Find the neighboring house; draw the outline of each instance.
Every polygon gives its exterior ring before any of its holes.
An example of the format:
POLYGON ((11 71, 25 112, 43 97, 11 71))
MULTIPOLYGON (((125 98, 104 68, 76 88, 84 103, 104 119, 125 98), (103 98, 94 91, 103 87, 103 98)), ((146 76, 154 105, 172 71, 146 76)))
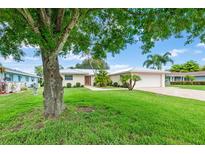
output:
POLYGON ((30 87, 34 82, 37 83, 38 83, 38 79, 39 77, 33 74, 28 73, 13 69, 5 67, 0 67, 1 71, 0 72, 0 82, 17 83, 19 83, 28 87, 30 87))
POLYGON ((67 83, 71 83, 73 87, 78 81, 81 85, 93 85, 94 83, 94 78, 95 70, 89 69, 62 69, 64 70, 60 70, 60 72, 63 78, 63 86, 67 86, 67 83))
POLYGON ((168 74, 166 74, 166 79, 171 82, 182 81, 186 81, 185 76, 190 75, 188 76, 193 76, 195 77, 194 81, 205 81, 205 71, 200 71, 196 72, 172 72, 168 74))
MULTIPOLYGON (((120 77, 123 73, 124 74, 130 73, 135 74, 141 77, 141 80, 137 82, 135 87, 164 87, 165 85, 165 74, 169 72, 158 70, 149 69, 141 68, 127 68, 129 69, 118 70, 112 71, 114 70, 108 70, 109 75, 112 81, 115 82, 116 82, 121 85, 120 77)), ((88 69, 65 69, 60 71, 63 78, 63 86, 66 86, 68 82, 72 84, 72 86, 79 82, 83 85, 93 86, 94 82, 94 77, 95 79, 94 73, 95 75, 94 70, 88 69)))

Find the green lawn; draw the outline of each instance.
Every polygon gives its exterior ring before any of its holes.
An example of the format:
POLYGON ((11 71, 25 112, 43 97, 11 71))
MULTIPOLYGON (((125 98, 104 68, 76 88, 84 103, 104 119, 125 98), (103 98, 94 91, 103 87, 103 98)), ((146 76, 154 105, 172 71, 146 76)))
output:
POLYGON ((172 85, 172 87, 175 87, 187 89, 200 90, 205 90, 205 85, 172 85))
POLYGON ((4 96, 0 96, 0 144, 205 144, 205 102, 195 100, 166 96, 139 91, 92 91, 82 88, 72 88, 70 89, 65 89, 65 102, 68 108, 59 119, 45 120, 42 114, 42 96, 32 96, 31 91, 24 92, 19 94, 15 94, 4 96), (81 109, 78 108, 84 106, 90 106, 94 111, 92 112, 85 112, 81 109))

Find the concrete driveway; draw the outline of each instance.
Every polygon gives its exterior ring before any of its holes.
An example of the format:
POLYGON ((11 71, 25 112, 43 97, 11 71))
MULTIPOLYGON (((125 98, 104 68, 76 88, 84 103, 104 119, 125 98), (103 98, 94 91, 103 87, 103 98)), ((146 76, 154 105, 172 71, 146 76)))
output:
POLYGON ((198 90, 184 89, 177 88, 173 87, 167 87, 163 88, 137 88, 137 90, 147 91, 150 92, 166 95, 181 97, 185 98, 189 98, 198 100, 205 101, 205 91, 198 90))

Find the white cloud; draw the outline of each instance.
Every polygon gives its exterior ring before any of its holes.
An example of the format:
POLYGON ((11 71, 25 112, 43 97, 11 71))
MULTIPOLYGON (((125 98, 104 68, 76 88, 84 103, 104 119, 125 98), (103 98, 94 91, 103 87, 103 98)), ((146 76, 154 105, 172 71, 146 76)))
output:
POLYGON ((205 43, 198 43, 196 46, 198 47, 205 48, 205 43))
POLYGON ((69 61, 76 60, 81 61, 87 58, 87 56, 80 55, 76 55, 72 53, 70 53, 63 58, 66 60, 71 60, 69 61))
POLYGON ((184 49, 174 49, 170 51, 168 52, 170 52, 172 57, 174 57, 178 56, 178 55, 186 52, 188 50, 184 49))
POLYGON ((205 61, 205 57, 201 59, 203 60, 201 61, 205 61))
POLYGON ((114 65, 110 65, 110 69, 114 70, 117 69, 125 69, 131 67, 129 65, 123 64, 116 64, 114 65))

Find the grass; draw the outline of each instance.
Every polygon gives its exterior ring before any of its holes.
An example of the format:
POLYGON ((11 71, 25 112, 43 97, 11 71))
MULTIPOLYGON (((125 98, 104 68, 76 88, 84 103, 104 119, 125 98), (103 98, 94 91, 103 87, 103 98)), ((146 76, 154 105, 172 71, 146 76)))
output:
POLYGON ((68 109, 65 111, 59 119, 53 119, 47 120, 43 118, 42 96, 40 94, 34 97, 30 91, 4 96, 0 96, 0 144, 205 144, 205 102, 194 100, 161 95, 139 91, 93 91, 83 88, 72 88, 68 89, 65 89, 64 99, 68 109), (85 106, 93 110, 93 112, 84 112, 79 107, 85 106))
POLYGON ((200 90, 205 90, 205 85, 172 85, 172 87, 176 87, 186 89, 200 90))

